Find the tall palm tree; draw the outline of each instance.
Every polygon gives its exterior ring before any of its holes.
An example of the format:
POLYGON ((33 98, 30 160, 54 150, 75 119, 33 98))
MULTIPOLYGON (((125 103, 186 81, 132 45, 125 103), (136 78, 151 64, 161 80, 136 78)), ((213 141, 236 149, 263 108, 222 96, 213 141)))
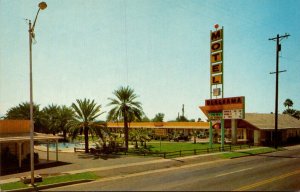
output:
POLYGON ((89 151, 89 130, 93 131, 96 118, 100 116, 100 115, 104 112, 100 113, 101 105, 97 105, 94 100, 90 101, 89 99, 80 100, 78 99, 76 100, 77 104, 72 102, 72 108, 74 109, 75 113, 75 117, 73 121, 70 124, 71 129, 70 130, 72 133, 72 137, 75 138, 78 134, 82 130, 84 134, 85 146, 85 152, 88 153, 89 151))
POLYGON ((284 105, 286 107, 288 107, 288 109, 293 106, 293 101, 292 100, 288 98, 288 99, 285 100, 284 105))
POLYGON ((141 120, 142 114, 143 116, 143 111, 141 106, 141 102, 135 101, 138 96, 133 92, 135 91, 128 86, 126 87, 120 87, 117 91, 116 89, 113 93, 116 98, 108 98, 111 102, 107 105, 109 106, 113 106, 113 108, 109 111, 107 119, 109 121, 113 120, 118 121, 123 120, 124 124, 125 145, 127 151, 128 149, 128 122, 130 122, 130 119, 135 119, 141 120))

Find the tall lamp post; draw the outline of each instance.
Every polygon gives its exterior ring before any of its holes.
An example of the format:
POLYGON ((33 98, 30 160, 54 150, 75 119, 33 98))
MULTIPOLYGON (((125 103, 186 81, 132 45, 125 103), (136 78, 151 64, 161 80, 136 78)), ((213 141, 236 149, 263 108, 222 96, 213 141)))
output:
POLYGON ((30 159, 31 177, 31 185, 34 185, 34 130, 33 111, 33 95, 32 76, 32 40, 35 36, 34 32, 34 28, 37 20, 38 15, 40 11, 46 9, 47 5, 45 2, 41 2, 38 6, 39 6, 33 25, 32 27, 31 20, 29 20, 29 31, 28 29, 29 35, 29 56, 30 74, 30 159))

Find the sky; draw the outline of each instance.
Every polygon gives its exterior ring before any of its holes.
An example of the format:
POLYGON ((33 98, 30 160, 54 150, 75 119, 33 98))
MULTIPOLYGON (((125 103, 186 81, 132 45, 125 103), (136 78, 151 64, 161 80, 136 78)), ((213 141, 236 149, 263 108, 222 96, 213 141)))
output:
MULTIPOLYGON (((282 49, 279 60, 281 70, 288 70, 284 73, 280 73, 279 88, 279 113, 284 110, 283 102, 289 97, 294 103, 294 108, 300 110, 300 53, 300 31, 299 12, 300 0, 87 0, 48 0, 46 9, 40 12, 35 27, 36 42, 33 46, 33 101, 42 108, 51 104, 70 106, 77 99, 93 99, 102 106, 101 110, 107 112, 111 109, 108 98, 113 96, 113 91, 123 86, 130 86, 135 91, 147 117, 151 119, 158 113, 165 113, 165 121, 176 119, 184 104, 186 117, 190 119, 206 118, 199 108, 205 104, 205 100, 210 98, 210 33, 216 23, 224 27, 224 97, 246 96, 246 113, 269 113, 275 111, 275 74, 271 75, 276 66, 276 42, 268 39, 287 33, 292 36, 281 41, 282 49)), ((40 0, 0 0, 0 115, 4 115, 10 108, 29 101, 29 56, 28 19, 34 20, 40 0)), ((106 112, 99 119, 106 119, 106 112)))

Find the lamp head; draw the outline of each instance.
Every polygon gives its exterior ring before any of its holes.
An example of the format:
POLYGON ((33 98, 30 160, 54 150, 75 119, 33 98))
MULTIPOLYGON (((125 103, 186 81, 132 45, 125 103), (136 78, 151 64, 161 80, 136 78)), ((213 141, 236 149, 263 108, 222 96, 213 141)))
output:
POLYGON ((47 8, 47 4, 44 2, 40 2, 39 5, 38 5, 41 10, 43 10, 47 8))

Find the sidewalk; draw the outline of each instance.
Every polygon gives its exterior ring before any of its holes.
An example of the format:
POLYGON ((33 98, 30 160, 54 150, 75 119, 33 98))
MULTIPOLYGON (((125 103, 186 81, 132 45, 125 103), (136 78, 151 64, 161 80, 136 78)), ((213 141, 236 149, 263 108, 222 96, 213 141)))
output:
MULTIPOLYGON (((158 157, 129 156, 112 155, 96 157, 93 155, 82 153, 59 153, 59 160, 68 164, 59 166, 46 168, 38 170, 35 170, 35 175, 39 174, 45 177, 49 176, 67 174, 73 174, 85 172, 93 172, 97 175, 103 178, 106 177, 111 177, 119 175, 129 174, 152 170, 157 169, 170 168, 168 167, 181 166, 187 164, 207 162, 213 161, 220 160, 220 154, 229 152, 220 152, 216 153, 212 153, 200 155, 181 157, 169 159, 165 159, 158 157)), ((21 173, 13 174, 10 175, 0 176, 0 184, 12 182, 19 181, 21 176, 29 176, 31 172, 25 172, 21 173)), ((291 150, 295 148, 300 148, 300 144, 296 146, 285 147, 286 150, 291 150)), ((39 152, 40 158, 44 158, 47 154, 44 152, 39 152)), ((50 153, 50 159, 55 159, 55 153, 50 153)), ((237 151, 244 151, 253 150, 252 149, 248 149, 236 150, 237 151)))
MULTIPOLYGON (((217 159, 215 156, 221 153, 214 153, 201 155, 181 157, 177 158, 169 159, 164 159, 160 157, 129 156, 112 155, 96 157, 93 155, 82 153, 59 153, 59 161, 67 163, 64 165, 35 170, 35 175, 39 174, 45 177, 50 176, 68 174, 73 174, 85 172, 94 172, 98 175, 103 177, 107 177, 113 175, 119 174, 120 170, 123 173, 128 171, 132 172, 141 171, 141 166, 146 167, 146 169, 157 169, 162 167, 179 166, 186 162, 194 162, 209 161, 217 159), (149 166, 142 166, 147 165, 149 166)), ((30 176, 30 171, 26 172, 0 176, 0 184, 12 182, 19 181, 22 176, 30 176)), ((44 159, 44 152, 39 151, 40 158, 44 159)), ((55 158, 55 153, 50 153, 50 160, 55 158)))

